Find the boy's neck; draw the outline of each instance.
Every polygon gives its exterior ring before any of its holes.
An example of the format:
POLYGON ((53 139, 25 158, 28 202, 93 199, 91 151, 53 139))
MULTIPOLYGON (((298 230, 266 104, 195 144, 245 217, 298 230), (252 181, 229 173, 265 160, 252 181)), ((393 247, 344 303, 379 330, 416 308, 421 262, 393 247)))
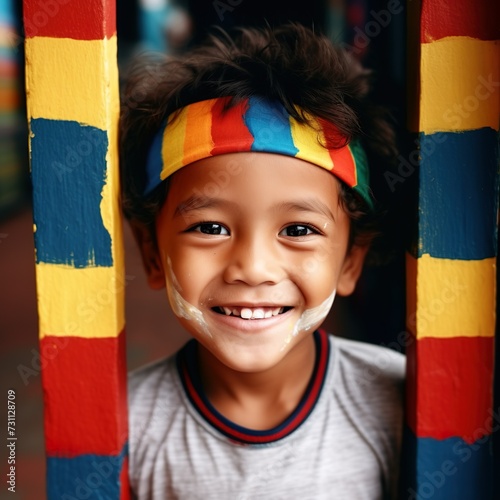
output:
POLYGON ((264 430, 273 428, 285 420, 296 408, 304 394, 314 369, 316 353, 314 337, 308 334, 301 342, 297 344, 279 364, 264 372, 250 373, 236 371, 219 362, 209 351, 199 344, 198 352, 199 368, 204 391, 211 404, 226 418, 238 425, 255 430, 264 430))

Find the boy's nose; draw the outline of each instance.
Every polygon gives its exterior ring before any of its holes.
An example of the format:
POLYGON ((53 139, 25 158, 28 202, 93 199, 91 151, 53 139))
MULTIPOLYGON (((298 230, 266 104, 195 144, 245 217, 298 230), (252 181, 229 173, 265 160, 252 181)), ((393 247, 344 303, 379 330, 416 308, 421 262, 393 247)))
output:
POLYGON ((270 242, 266 243, 260 240, 255 240, 249 241, 241 241, 231 247, 227 256, 227 264, 224 273, 224 280, 228 283, 242 282, 250 286, 257 286, 261 284, 275 284, 281 281, 284 277, 283 264, 283 259, 281 259, 276 248, 270 242))

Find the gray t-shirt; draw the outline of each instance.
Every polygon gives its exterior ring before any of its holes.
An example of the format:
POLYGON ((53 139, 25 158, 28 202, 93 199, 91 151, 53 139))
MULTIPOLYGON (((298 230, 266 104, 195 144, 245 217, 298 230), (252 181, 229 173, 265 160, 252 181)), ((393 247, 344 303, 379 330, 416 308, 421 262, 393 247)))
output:
POLYGON ((306 393, 293 414, 277 427, 266 431, 256 431, 238 426, 221 416, 205 397, 196 367, 196 341, 190 341, 176 355, 131 373, 129 381, 130 457, 130 480, 132 489, 139 500, 181 499, 186 500, 308 499, 372 500, 396 498, 403 418, 403 400, 405 357, 386 348, 331 336, 322 331, 314 332, 316 347, 316 364, 306 393))

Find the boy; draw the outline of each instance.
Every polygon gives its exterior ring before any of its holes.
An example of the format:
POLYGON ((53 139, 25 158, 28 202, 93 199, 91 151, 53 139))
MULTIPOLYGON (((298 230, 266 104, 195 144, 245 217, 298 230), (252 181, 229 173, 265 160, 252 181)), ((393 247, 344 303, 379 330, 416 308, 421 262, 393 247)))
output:
POLYGON ((404 356, 379 347, 333 337, 319 329, 337 294, 348 295, 353 292, 374 233, 378 209, 368 180, 393 144, 392 130, 367 99, 367 74, 345 53, 303 27, 292 25, 274 29, 242 30, 234 41, 223 34, 182 58, 158 63, 154 81, 148 80, 140 66, 129 76, 121 125, 121 143, 125 212, 134 229, 151 288, 167 290, 169 302, 179 321, 194 338, 175 355, 130 375, 130 479, 133 493, 140 499, 280 499, 395 499, 401 435, 404 356), (126 106, 140 93, 140 105, 126 106))

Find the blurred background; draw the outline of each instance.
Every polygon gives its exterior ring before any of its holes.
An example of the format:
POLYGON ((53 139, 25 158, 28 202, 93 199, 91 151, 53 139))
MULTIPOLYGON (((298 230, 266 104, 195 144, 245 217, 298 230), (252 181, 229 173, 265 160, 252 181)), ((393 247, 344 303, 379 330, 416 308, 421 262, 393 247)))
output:
MULTIPOLYGON (((0 0, 0 332, 1 346, 0 355, 1 395, 11 388, 17 392, 18 461, 17 499, 45 498, 42 397, 38 343, 33 235, 24 88, 24 63, 21 0, 0 0)), ((117 22, 120 70, 124 69, 131 57, 150 50, 177 55, 200 43, 214 25, 229 29, 235 26, 277 25, 289 21, 296 21, 325 34, 334 42, 342 44, 374 72, 374 92, 378 100, 389 108, 399 129, 402 147, 410 140, 405 134, 406 16, 404 0, 308 0, 307 5, 281 0, 184 0, 117 0, 117 22)), ((402 247, 390 264, 365 271, 354 295, 348 299, 337 298, 324 326, 335 334, 386 345, 404 351, 401 334, 404 330, 405 306, 404 258, 402 247)), ((127 351, 129 370, 172 353, 187 340, 170 311, 163 293, 150 291, 147 287, 140 259, 128 228, 125 223, 127 351)), ((0 470, 6 473, 6 450, 0 453, 0 470)), ((400 240, 404 241, 405 227, 400 227, 400 240)), ((396 192, 399 197, 405 197, 406 190, 396 192)), ((8 492, 0 488, 0 499, 8 492)))

